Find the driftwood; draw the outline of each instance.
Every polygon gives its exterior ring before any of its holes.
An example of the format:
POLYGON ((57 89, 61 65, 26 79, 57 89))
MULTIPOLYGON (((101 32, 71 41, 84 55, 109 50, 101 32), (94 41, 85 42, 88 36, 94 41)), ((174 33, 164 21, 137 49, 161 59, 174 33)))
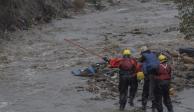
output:
POLYGON ((180 48, 179 51, 180 54, 186 54, 191 57, 194 57, 194 48, 180 48))

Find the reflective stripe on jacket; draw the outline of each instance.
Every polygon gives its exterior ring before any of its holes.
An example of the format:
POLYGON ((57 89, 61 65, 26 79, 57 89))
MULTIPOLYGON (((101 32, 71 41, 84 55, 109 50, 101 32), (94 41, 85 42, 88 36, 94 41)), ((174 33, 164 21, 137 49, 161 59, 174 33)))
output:
POLYGON ((160 65, 158 74, 155 76, 155 79, 162 80, 170 80, 171 78, 171 69, 170 65, 169 65, 165 63, 161 63, 160 65))

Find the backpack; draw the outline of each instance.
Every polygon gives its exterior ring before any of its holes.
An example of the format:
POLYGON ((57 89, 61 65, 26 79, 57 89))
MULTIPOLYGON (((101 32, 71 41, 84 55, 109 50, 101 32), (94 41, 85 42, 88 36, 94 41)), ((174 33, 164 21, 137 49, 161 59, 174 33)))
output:
POLYGON ((125 59, 121 60, 119 67, 119 69, 126 71, 130 71, 135 69, 136 65, 136 64, 135 60, 127 58, 123 58, 125 59))
POLYGON ((156 74, 158 71, 160 64, 160 63, 155 53, 149 52, 144 52, 143 54, 142 52, 142 56, 146 59, 145 60, 143 63, 143 70, 144 74, 147 74, 145 75, 150 74, 156 74))

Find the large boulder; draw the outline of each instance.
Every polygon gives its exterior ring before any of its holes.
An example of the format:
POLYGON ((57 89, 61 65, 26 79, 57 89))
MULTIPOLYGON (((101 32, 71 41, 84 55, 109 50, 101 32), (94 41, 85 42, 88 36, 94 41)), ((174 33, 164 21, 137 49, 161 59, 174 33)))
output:
POLYGON ((192 64, 184 64, 184 65, 186 69, 186 70, 190 71, 194 71, 194 65, 192 64))
POLYGON ((182 56, 182 59, 185 64, 194 64, 194 57, 190 57, 186 55, 182 56))

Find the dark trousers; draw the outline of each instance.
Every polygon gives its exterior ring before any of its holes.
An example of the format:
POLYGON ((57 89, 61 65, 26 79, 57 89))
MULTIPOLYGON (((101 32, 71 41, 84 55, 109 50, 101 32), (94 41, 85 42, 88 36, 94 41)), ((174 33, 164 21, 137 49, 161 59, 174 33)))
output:
MULTIPOLYGON (((155 105, 154 100, 154 95, 152 96, 150 96, 151 93, 149 92, 153 91, 149 89, 151 89, 150 86, 150 81, 149 77, 146 77, 144 80, 143 90, 142 97, 142 104, 144 111, 146 108, 148 100, 151 100, 152 102, 152 108, 154 109, 155 108, 154 103, 155 105)), ((153 85, 155 84, 152 84, 152 87, 155 87, 153 85)))
POLYGON ((124 108, 127 102, 128 95, 128 91, 129 91, 129 96, 131 100, 133 100, 136 94, 138 85, 138 82, 136 77, 130 77, 130 75, 120 75, 119 80, 119 84, 120 100, 120 106, 122 106, 124 108), (130 89, 128 90, 128 89, 130 85, 130 89))
POLYGON ((168 110, 168 112, 173 112, 173 108, 170 96, 169 94, 170 82, 169 80, 162 80, 164 81, 160 80, 156 80, 155 83, 156 84, 154 90, 155 101, 155 105, 158 111, 159 112, 163 112, 163 107, 162 100, 164 104, 167 108, 168 110))
POLYGON ((144 64, 143 67, 143 71, 145 75, 143 90, 142 97, 142 102, 143 110, 146 110, 146 108, 148 100, 151 100, 152 102, 152 111, 156 110, 155 109, 154 100, 155 100, 154 95, 154 85, 155 87, 154 80, 154 75, 158 73, 159 68, 159 64, 156 63, 155 65, 148 65, 144 64))

